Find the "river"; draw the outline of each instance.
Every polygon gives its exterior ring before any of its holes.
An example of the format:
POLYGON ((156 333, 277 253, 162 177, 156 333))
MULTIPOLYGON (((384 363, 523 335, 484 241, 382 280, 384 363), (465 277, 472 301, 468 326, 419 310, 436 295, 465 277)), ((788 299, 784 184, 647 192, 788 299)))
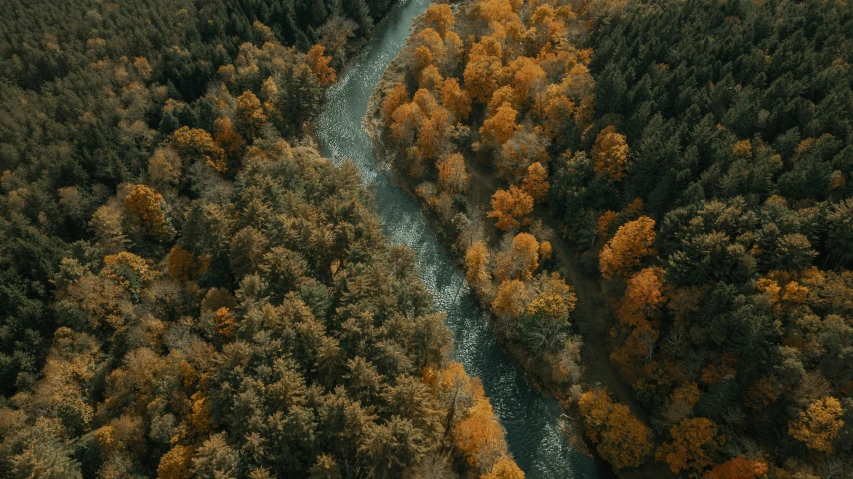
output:
POLYGON ((455 344, 454 359, 462 364, 470 375, 479 377, 505 430, 510 451, 528 479, 591 479, 599 476, 594 461, 570 448, 558 425, 561 410, 555 399, 544 396, 531 387, 518 364, 501 350, 493 333, 488 329, 482 312, 470 294, 463 275, 453 264, 441 246, 415 200, 388 182, 383 171, 374 159, 370 139, 361 125, 369 98, 386 67, 404 45, 412 20, 430 5, 430 0, 404 0, 392 8, 385 20, 376 27, 370 40, 342 74, 338 82, 327 93, 326 103, 315 123, 322 153, 337 162, 349 157, 360 169, 365 184, 373 190, 385 233, 393 244, 403 244, 413 249, 416 253, 423 281, 433 293, 437 307, 447 313, 447 323, 453 332, 455 344))

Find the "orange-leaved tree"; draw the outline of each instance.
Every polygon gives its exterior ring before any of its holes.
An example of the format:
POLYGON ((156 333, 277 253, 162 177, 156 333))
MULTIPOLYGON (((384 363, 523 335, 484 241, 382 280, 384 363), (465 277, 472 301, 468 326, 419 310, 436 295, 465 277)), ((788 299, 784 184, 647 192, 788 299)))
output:
POLYGON ((525 474, 517 465, 513 459, 507 456, 503 456, 495 464, 490 473, 480 476, 481 479, 525 479, 525 474))
POLYGON ((471 286, 480 291, 486 291, 491 284, 492 278, 490 270, 490 254, 486 245, 483 241, 477 241, 467 249, 465 256, 466 270, 466 278, 471 286))
POLYGON ((543 201, 546 197, 550 188, 548 181, 548 169, 539 162, 536 162, 529 165, 527 169, 527 174, 521 184, 521 188, 537 203, 543 201))
POLYGON ((603 129, 598 135, 591 151, 592 158, 595 172, 604 172, 611 181, 620 181, 624 176, 628 160, 628 147, 625 136, 618 133, 615 127, 611 125, 603 129))
POLYGON ((440 188, 453 194, 459 193, 463 193, 467 190, 471 175, 467 172, 464 159, 462 155, 458 153, 453 153, 439 160, 436 165, 438 170, 439 184, 440 188))
POLYGON ((517 228, 522 224, 527 224, 531 221, 527 217, 533 210, 533 198, 521 189, 511 185, 508 191, 500 189, 494 193, 491 202, 492 210, 486 215, 491 218, 497 218, 496 227, 503 231, 517 228))
POLYGON ((390 126, 393 119, 392 116, 395 111, 402 105, 409 102, 410 98, 407 90, 404 84, 398 82, 394 87, 387 91, 381 107, 381 114, 383 121, 386 126, 390 126))
POLYGON ((672 472, 677 474, 685 470, 692 469, 700 471, 712 464, 712 456, 720 445, 717 436, 717 425, 712 420, 701 417, 684 419, 670 429, 672 441, 659 447, 656 452, 656 460, 665 461, 669 466, 672 472))
POLYGON ((325 47, 321 45, 314 45, 306 55, 306 59, 311 70, 317 78, 318 82, 322 85, 328 85, 336 81, 336 75, 334 69, 329 64, 333 58, 325 55, 325 47))
POLYGON ((508 279, 516 279, 527 280, 531 278, 534 271, 538 268, 539 250, 539 244, 535 237, 528 233, 519 233, 513 239, 510 248, 506 251, 502 251, 496 255, 496 276, 500 281, 504 281, 508 279))
POLYGON ((656 318, 660 307, 666 300, 663 294, 663 269, 655 266, 643 269, 635 274, 628 280, 626 289, 620 306, 616 314, 621 323, 637 327, 643 321, 656 318))
POLYGON ((616 468, 635 467, 645 463, 652 450, 652 437, 651 430, 635 417, 627 406, 613 401, 606 389, 583 392, 579 401, 579 406, 584 422, 586 434, 595 445, 601 456, 616 468))
POLYGON ((653 244, 656 237, 654 220, 646 216, 642 216, 636 220, 626 223, 619 228, 614 236, 603 248, 599 257, 601 274, 606 279, 611 279, 617 276, 624 277, 635 267, 640 265, 642 258, 656 253, 653 244))
POLYGON ((139 184, 134 186, 125 198, 125 205, 126 209, 143 230, 155 236, 166 236, 172 230, 167 223, 164 210, 164 201, 162 195, 145 185, 139 184))
POLYGON ((740 456, 736 456, 721 464, 715 466, 703 476, 703 479, 754 479, 765 475, 768 471, 768 466, 765 462, 748 459, 740 456))
POLYGON ((456 78, 446 78, 443 83, 440 90, 441 102, 443 106, 453 113, 458 121, 463 121, 467 118, 471 110, 471 98, 467 91, 461 88, 456 78))
POLYGON ((799 417, 789 423, 789 434, 809 447, 814 450, 830 454, 833 450, 832 443, 845 423, 842 418, 843 412, 840 401, 830 395, 810 403, 806 411, 799 412, 799 417))
POLYGON ((494 115, 485 120, 479 131, 484 145, 492 147, 499 147, 511 138, 518 128, 516 121, 518 112, 508 103, 503 103, 497 110, 494 115))

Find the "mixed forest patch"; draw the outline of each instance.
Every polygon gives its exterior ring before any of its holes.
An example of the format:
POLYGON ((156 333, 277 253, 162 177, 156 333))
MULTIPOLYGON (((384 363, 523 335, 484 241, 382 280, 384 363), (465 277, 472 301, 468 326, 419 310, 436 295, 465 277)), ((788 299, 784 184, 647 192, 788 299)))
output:
POLYGON ((336 80, 336 72, 390 6, 383 1, 275 2, 202 1, 106 3, 84 2, 13 2, 0 10, 0 187, 0 477, 57 479, 141 477, 262 479, 276 477, 348 478, 353 477, 524 477, 508 453, 503 431, 478 380, 450 361, 451 335, 418 275, 412 251, 388 244, 355 165, 322 159, 302 132, 319 109, 324 89, 336 80))
POLYGON ((584 417, 586 432, 602 457, 623 470, 657 460, 674 473, 724 477, 831 477, 850 473, 853 432, 853 309, 853 277, 848 269, 853 238, 851 128, 853 124, 852 7, 846 2, 796 1, 663 1, 591 2, 479 0, 452 7, 432 6, 396 63, 396 78, 377 94, 382 104, 375 113, 396 171, 423 202, 458 258, 464 259, 470 285, 495 316, 493 325, 511 348, 520 348, 538 363, 533 367, 558 396, 572 398, 584 417), (648 420, 645 424, 603 389, 582 387, 581 342, 570 315, 580 299, 555 271, 562 268, 552 257, 557 244, 546 211, 562 224, 556 233, 575 250, 575 262, 590 276, 598 276, 612 316, 609 358, 630 385, 648 420))

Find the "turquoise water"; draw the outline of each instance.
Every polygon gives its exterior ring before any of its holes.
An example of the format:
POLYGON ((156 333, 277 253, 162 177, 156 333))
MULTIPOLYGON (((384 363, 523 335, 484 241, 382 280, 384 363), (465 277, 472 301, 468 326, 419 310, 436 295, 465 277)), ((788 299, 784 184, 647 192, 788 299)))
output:
POLYGON ((392 243, 406 245, 416 252, 424 283, 433 293, 438 308, 447 312, 449 326, 454 333, 455 347, 454 359, 463 364, 470 375, 480 377, 484 387, 505 430, 510 451, 528 479, 553 478, 597 478, 595 461, 570 448, 558 425, 561 410, 553 398, 543 396, 531 387, 519 366, 500 349, 493 334, 487 327, 483 314, 471 296, 463 275, 455 268, 437 240, 434 232, 426 221, 416 201, 388 182, 383 171, 373 157, 370 140, 362 125, 369 97, 388 64, 403 46, 413 19, 429 6, 430 0, 410 0, 399 3, 376 29, 371 40, 343 73, 340 81, 328 91, 326 106, 316 121, 317 131, 323 155, 337 161, 350 157, 361 171, 364 181, 374 192, 385 233, 392 243))

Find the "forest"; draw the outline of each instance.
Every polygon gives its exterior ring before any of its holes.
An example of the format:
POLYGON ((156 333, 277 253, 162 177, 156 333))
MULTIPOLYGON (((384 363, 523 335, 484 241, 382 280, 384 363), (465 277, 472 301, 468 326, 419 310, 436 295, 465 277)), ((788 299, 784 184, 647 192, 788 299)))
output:
POLYGON ((504 433, 479 380, 451 360, 452 336, 419 275, 412 250, 388 244, 356 166, 347 160, 336 166, 319 155, 308 133, 325 91, 391 5, 386 0, 272 1, 203 0, 102 2, 91 0, 60 2, 11 0, 0 11, 0 311, 0 478, 181 478, 260 479, 279 477, 344 478, 449 477, 524 478, 508 451, 504 433))
POLYGON ((853 474, 853 272, 849 271, 853 244, 853 70, 853 6, 846 2, 774 0, 716 2, 701 0, 568 1, 564 0, 472 0, 456 5, 433 5, 419 21, 407 45, 387 73, 374 116, 390 164, 412 194, 418 197, 461 266, 502 341, 566 408, 579 414, 579 426, 598 455, 627 477, 778 478, 833 478, 853 474), (601 387, 601 372, 585 366, 584 359, 603 349, 629 394, 601 387), (579 314, 600 299, 605 311, 579 314))

